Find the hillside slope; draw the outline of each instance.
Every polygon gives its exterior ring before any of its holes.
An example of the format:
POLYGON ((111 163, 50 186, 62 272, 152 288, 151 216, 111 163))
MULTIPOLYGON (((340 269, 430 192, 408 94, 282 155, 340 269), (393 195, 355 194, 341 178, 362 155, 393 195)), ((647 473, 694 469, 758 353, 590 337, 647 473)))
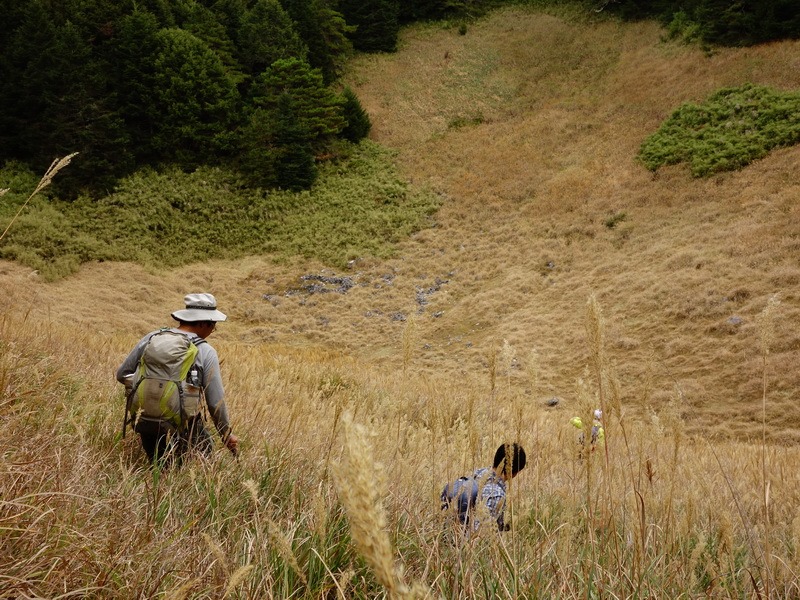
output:
POLYGON ((415 235, 392 261, 357 260, 348 272, 334 273, 315 263, 276 265, 263 258, 199 265, 166 273, 148 272, 134 265, 92 264, 71 279, 47 286, 17 265, 0 264, 0 279, 12 302, 43 319, 59 319, 109 335, 136 336, 163 323, 187 290, 211 290, 232 319, 215 334, 220 343, 326 346, 388 369, 402 365, 450 383, 471 381, 489 388, 491 358, 506 340, 517 356, 510 371, 511 381, 536 405, 555 395, 569 411, 587 362, 586 301, 594 293, 605 315, 607 340, 628 406, 660 408, 675 400, 689 424, 698 432, 757 436, 763 385, 760 313, 777 296, 769 347, 766 409, 775 441, 800 440, 800 414, 793 408, 800 385, 800 189, 796 177, 800 147, 781 150, 739 172, 697 180, 681 165, 652 174, 634 161, 640 142, 684 101, 699 101, 720 87, 752 82, 788 89, 800 88, 800 42, 789 42, 703 54, 699 49, 662 42, 655 24, 584 23, 518 9, 502 11, 470 27, 467 33, 422 26, 405 31, 398 54, 360 57, 347 77, 373 119, 373 139, 396 150, 398 163, 413 184, 434 189, 445 198, 435 227, 415 235), (354 286, 343 292, 320 293, 301 276, 351 277, 354 286), (531 352, 536 352, 536 381, 528 380, 531 352))

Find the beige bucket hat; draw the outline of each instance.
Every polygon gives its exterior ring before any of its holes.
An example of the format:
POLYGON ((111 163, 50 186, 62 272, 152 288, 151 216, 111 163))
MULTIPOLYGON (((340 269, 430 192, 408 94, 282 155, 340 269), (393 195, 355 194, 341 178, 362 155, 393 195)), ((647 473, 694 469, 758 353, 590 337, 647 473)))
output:
POLYGON ((184 299, 185 309, 173 312, 171 316, 176 320, 184 322, 209 321, 225 321, 227 316, 216 309, 217 305, 215 297, 211 294, 207 293, 191 293, 186 295, 184 299))

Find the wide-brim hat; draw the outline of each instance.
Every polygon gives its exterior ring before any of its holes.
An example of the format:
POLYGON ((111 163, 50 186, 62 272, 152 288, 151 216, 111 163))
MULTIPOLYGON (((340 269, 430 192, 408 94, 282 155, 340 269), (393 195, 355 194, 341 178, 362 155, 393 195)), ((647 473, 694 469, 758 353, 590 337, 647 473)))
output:
POLYGON ((228 316, 216 309, 217 305, 215 297, 211 294, 207 293, 192 293, 185 296, 184 300, 185 304, 185 309, 179 310, 172 313, 171 316, 176 320, 184 322, 211 321, 217 322, 226 320, 228 316))

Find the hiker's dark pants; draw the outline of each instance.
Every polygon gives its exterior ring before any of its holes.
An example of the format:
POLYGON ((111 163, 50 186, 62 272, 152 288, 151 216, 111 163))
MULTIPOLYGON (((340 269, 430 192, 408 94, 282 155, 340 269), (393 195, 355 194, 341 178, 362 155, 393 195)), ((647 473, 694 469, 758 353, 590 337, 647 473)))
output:
POLYGON ((199 415, 190 419, 186 431, 181 434, 170 434, 167 428, 138 428, 143 448, 150 462, 158 461, 164 466, 174 463, 180 465, 185 454, 190 450, 197 451, 205 456, 209 456, 213 448, 211 437, 205 426, 203 420, 199 415))

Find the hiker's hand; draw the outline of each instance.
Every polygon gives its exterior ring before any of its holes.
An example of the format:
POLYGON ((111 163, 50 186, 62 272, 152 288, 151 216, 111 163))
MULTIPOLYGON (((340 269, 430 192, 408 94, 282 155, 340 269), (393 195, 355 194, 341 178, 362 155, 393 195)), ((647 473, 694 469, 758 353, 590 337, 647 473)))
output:
POLYGON ((225 445, 231 452, 235 457, 238 453, 238 437, 231 433, 228 436, 225 441, 225 445))

